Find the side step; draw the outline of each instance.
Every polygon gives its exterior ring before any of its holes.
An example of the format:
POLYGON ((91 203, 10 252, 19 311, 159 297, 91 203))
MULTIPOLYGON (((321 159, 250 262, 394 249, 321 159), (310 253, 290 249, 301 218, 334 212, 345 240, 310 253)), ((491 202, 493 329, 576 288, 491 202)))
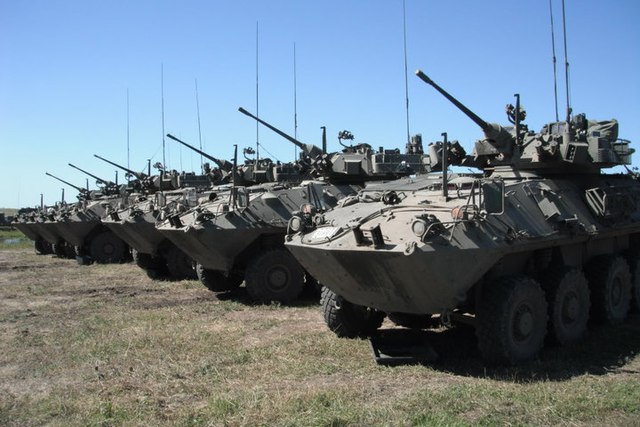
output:
POLYGON ((391 366, 413 364, 424 364, 438 360, 438 354, 428 340, 429 332, 422 330, 400 329, 381 329, 376 332, 376 334, 369 338, 375 361, 378 365, 391 366))

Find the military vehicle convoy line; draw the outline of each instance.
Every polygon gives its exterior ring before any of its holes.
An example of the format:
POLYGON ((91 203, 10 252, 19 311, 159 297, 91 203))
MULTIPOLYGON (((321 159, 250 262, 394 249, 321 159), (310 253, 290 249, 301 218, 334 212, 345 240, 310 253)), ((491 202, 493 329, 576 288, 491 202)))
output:
POLYGON ((290 302, 296 299, 302 292, 308 275, 284 248, 284 238, 289 220, 294 213, 310 218, 318 217, 361 189, 365 182, 394 179, 430 169, 432 159, 422 152, 421 140, 415 137, 410 154, 401 154, 396 150, 373 151, 367 144, 345 147, 344 152, 326 153, 326 129, 323 129, 323 148, 301 142, 241 108, 240 112, 254 119, 283 137, 301 149, 301 157, 296 163, 297 179, 278 183, 253 186, 234 186, 229 193, 216 195, 206 202, 186 212, 172 215, 157 226, 158 230, 196 261, 198 276, 205 286, 216 292, 233 290, 244 281, 249 295, 256 300, 290 302))
POLYGON ((485 177, 429 187, 426 178, 408 179, 379 186, 378 197, 368 197, 366 188, 359 200, 327 212, 321 221, 307 221, 304 217, 293 218, 286 246, 300 262, 323 286, 322 304, 327 325, 339 336, 374 335, 386 314, 399 324, 424 327, 437 315, 446 320, 462 320, 474 324, 480 352, 488 362, 517 363, 535 358, 547 337, 563 345, 581 339, 591 318, 614 324, 624 321, 633 296, 636 306, 640 298, 640 185, 634 176, 601 174, 601 169, 630 163, 632 151, 627 140, 618 139, 618 121, 590 121, 582 113, 567 121, 549 123, 538 133, 530 131, 522 122, 526 114, 517 101, 506 110, 512 126, 502 126, 484 121, 418 70, 418 77, 441 93, 480 127, 485 137, 476 142, 474 152, 459 162, 483 169, 485 177))
POLYGON ((194 279, 195 275, 190 258, 164 238, 155 228, 155 222, 174 206, 180 206, 197 203, 198 193, 210 188, 213 174, 204 175, 168 173, 163 170, 156 176, 152 176, 149 169, 149 175, 140 174, 114 162, 109 161, 96 155, 96 157, 106 161, 130 174, 136 174, 141 183, 140 188, 130 196, 131 202, 127 205, 108 209, 102 220, 103 224, 131 247, 134 261, 153 278, 194 279))
MULTIPOLYGON (((420 138, 413 138, 404 155, 395 150, 374 150, 366 144, 346 146, 344 152, 326 153, 326 129, 322 148, 302 143, 241 108, 241 112, 278 133, 303 150, 296 164, 274 164, 267 159, 246 163, 242 168, 211 158, 220 168, 215 175, 218 183, 228 182, 232 185, 212 188, 203 193, 178 188, 178 175, 162 173, 155 177, 128 171, 138 178, 127 191, 102 179, 103 191, 95 194, 78 187, 81 201, 74 205, 60 204, 60 209, 31 212, 31 220, 18 220, 43 253, 47 251, 46 242, 62 255, 65 241, 77 254, 102 262, 121 261, 129 253, 123 239, 135 240, 137 263, 150 271, 170 264, 169 244, 182 254, 181 268, 174 260, 175 275, 192 276, 191 259, 197 261, 197 274, 204 285, 215 292, 233 290, 244 280, 249 294, 257 300, 289 302, 297 298, 310 274, 324 285, 321 301, 328 326, 339 336, 375 336, 385 315, 400 326, 427 328, 437 319, 473 323, 482 355, 489 362, 516 363, 535 358, 547 338, 564 345, 581 339, 591 317, 612 324, 623 322, 631 304, 640 309, 640 187, 635 176, 602 174, 601 169, 631 163, 630 141, 619 139, 617 121, 589 121, 583 114, 545 125, 539 133, 528 130, 517 94, 516 105, 506 107, 511 127, 486 122, 419 71, 417 77, 436 89, 480 127, 485 137, 477 141, 470 157, 457 142, 431 143, 425 155, 420 138), (483 176, 420 175, 428 171, 447 170, 448 165, 470 165, 483 171, 483 176), (128 220, 135 232, 118 232, 128 220)), ((346 130, 338 135, 341 142, 353 138, 346 130)))

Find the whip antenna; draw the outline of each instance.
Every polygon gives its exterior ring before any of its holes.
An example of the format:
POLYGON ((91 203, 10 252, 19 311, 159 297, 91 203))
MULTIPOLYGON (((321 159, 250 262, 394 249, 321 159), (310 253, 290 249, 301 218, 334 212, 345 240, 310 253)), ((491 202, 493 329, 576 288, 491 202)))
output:
POLYGON ((408 76, 407 53, 407 44, 406 21, 406 0, 403 0, 403 18, 404 50, 404 60, 405 82, 405 89, 406 111, 406 122, 407 140, 407 144, 410 144, 410 138, 409 115, 409 104, 408 81, 408 76))
POLYGON ((161 62, 161 116, 162 136, 162 140, 163 162, 163 167, 166 168, 165 145, 165 123, 164 100, 164 78, 163 65, 161 62))
MULTIPOLYGON (((126 99, 127 103, 126 108, 127 106, 127 130, 126 128, 127 134, 127 168, 130 168, 130 119, 129 98, 129 90, 127 87, 126 99)), ((129 181, 129 178, 127 178, 127 181, 129 181)))
POLYGON ((565 75, 566 97, 567 111, 566 121, 569 122, 571 118, 570 95, 570 89, 569 66, 567 48, 566 22, 565 6, 565 2, 566 1, 562 0, 562 7, 563 29, 564 46, 565 66, 565 75))
POLYGON ((549 0, 549 5, 551 25, 551 34, 552 50, 553 74, 554 90, 555 112, 555 119, 557 123, 559 121, 558 102, 557 77, 557 63, 556 56, 555 41, 554 24, 553 15, 552 0, 549 0))
MULTIPOLYGON (((259 48, 259 22, 256 22, 256 116, 259 117, 259 54, 258 56, 259 48)), ((259 124, 260 123, 256 122, 256 166, 259 158, 259 124)))
MULTIPOLYGON (((297 130, 298 126, 297 119, 297 90, 296 67, 296 46, 294 41, 293 50, 293 71, 294 93, 294 139, 297 139, 297 130)), ((297 146, 294 145, 294 159, 298 158, 297 157, 297 146)))
MULTIPOLYGON (((201 126, 200 116, 199 103, 198 89, 197 78, 195 80, 195 93, 196 97, 197 117, 198 128, 199 140, 199 147, 201 152, 203 151, 202 143, 201 126)), ((200 154, 201 162, 201 170, 203 170, 203 157, 202 153, 200 154)))

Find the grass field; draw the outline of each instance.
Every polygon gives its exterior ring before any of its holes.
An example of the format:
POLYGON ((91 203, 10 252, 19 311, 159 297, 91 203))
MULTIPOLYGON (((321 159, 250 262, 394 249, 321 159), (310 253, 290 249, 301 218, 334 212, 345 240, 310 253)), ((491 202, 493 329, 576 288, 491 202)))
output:
POLYGON ((639 425, 640 419, 640 316, 636 315, 619 328, 594 327, 585 342, 571 348, 547 348, 538 360, 523 366, 504 368, 486 367, 479 358, 472 329, 461 327, 434 332, 431 340, 442 358, 429 366, 380 367, 374 364, 367 341, 339 339, 325 328, 316 299, 310 298, 296 306, 250 305, 242 294, 217 297, 195 281, 153 282, 132 264, 79 266, 75 262, 36 254, 30 249, 0 250, 0 426, 51 425, 55 426, 176 425, 192 426, 219 425, 343 426, 352 425, 639 425))
POLYGON ((12 250, 21 249, 34 248, 34 242, 28 239, 24 234, 17 230, 13 229, 0 229, 0 250, 12 250))

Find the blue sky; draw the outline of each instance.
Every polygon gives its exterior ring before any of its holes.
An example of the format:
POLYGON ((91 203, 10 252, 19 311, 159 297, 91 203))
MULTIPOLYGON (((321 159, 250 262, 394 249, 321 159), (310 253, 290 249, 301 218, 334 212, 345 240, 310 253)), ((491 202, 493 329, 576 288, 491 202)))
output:
MULTIPOLYGON (((237 112, 238 106, 256 112, 256 22, 259 26, 259 116, 292 135, 294 131, 294 43, 296 52, 298 139, 320 145, 320 126, 327 126, 330 149, 338 150, 337 131, 349 129, 358 141, 389 148, 403 148, 406 140, 402 0, 244 1, 182 1, 0 0, 0 208, 39 204, 40 192, 50 205, 60 198, 62 185, 45 175, 45 170, 81 186, 87 177, 66 165, 69 161, 101 177, 114 179, 115 169, 93 157, 95 153, 122 164, 127 164, 127 90, 129 94, 130 161, 132 169, 143 170, 147 159, 162 161, 161 65, 164 71, 165 130, 194 145, 199 145, 195 87, 197 78, 203 144, 208 154, 231 159, 233 146, 256 146, 256 123, 237 112)), ((505 124, 504 106, 519 92, 533 130, 554 119, 549 1, 463 0, 445 2, 406 0, 411 133, 421 133, 425 142, 436 140, 445 131, 469 151, 480 130, 413 74, 419 68, 486 120, 505 124)), ((566 0, 572 107, 593 119, 617 118, 620 122, 620 137, 634 141, 631 147, 640 148, 640 84, 637 77, 640 66, 640 2, 633 0, 566 0)), ((166 139, 166 157, 169 168, 199 171, 200 157, 166 139)), ((282 161, 293 160, 294 148, 264 127, 258 135, 265 154, 282 161)), ((560 0, 554 0, 561 117, 565 106, 560 0)), ((76 193, 67 188, 67 200, 76 193)), ((633 162, 640 165, 640 152, 633 162)))

